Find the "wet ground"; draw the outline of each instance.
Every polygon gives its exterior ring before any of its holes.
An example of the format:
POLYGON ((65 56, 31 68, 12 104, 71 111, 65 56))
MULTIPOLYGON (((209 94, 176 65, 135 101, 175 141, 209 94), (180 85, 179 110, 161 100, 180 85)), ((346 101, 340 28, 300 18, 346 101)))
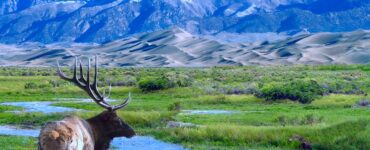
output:
MULTIPOLYGON (((90 99, 78 98, 57 98, 59 99, 55 99, 55 101, 50 101, 30 102, 10 102, 0 103, 0 105, 6 105, 13 106, 22 107, 24 112, 34 112, 51 113, 69 112, 76 111, 83 111, 79 109, 70 108, 66 107, 52 106, 52 104, 59 102, 67 102, 71 103, 78 102, 87 102, 85 103, 94 102, 90 99)), ((109 102, 115 101, 116 100, 110 99, 106 100, 109 102)), ((16 112, 22 112, 20 111, 13 111, 16 112)))
POLYGON ((37 129, 25 129, 19 128, 12 126, 0 126, 0 134, 3 135, 21 136, 36 137, 38 137, 39 133, 39 130, 37 129))
MULTIPOLYGON (((147 136, 136 136, 130 139, 126 138, 116 138, 112 141, 111 145, 111 149, 124 150, 137 150, 141 149, 150 150, 183 150, 184 148, 180 145, 168 143, 158 140, 154 139, 153 137, 147 136)), ((12 126, 0 126, 0 134, 2 135, 23 136, 34 137, 38 137, 39 133, 39 129, 25 129, 19 128, 12 126)))
MULTIPOLYGON (((22 107, 24 112, 41 112, 46 114, 49 113, 57 113, 64 112, 81 111, 77 109, 64 107, 52 106, 53 102, 7 102, 5 103, 1 103, 1 105, 6 105, 13 106, 22 107)), ((13 111, 16 112, 21 112, 19 111, 13 111)))
POLYGON ((184 148, 180 145, 168 143, 158 140, 154 139, 153 137, 147 136, 136 136, 134 137, 129 139, 125 138, 116 138, 111 142, 112 149, 118 148, 116 149, 133 150, 183 150, 184 148))
MULTIPOLYGON (((143 149, 148 150, 159 150, 157 149, 166 150, 180 150, 185 149, 181 145, 173 144, 154 139, 153 137, 147 136, 136 136, 130 139, 126 138, 116 138, 112 141, 111 145, 112 149, 115 149, 122 150, 120 149, 131 150, 143 149)), ((40 112, 48 114, 49 113, 71 112, 74 111, 82 111, 82 110, 71 108, 55 106, 52 106, 53 103, 60 102, 93 102, 89 99, 83 99, 68 98, 64 99, 55 99, 55 101, 28 102, 11 102, 1 103, 0 105, 6 105, 22 107, 24 109, 23 112, 40 112)), ((5 135, 21 136, 38 137, 39 129, 27 129, 19 128, 12 126, 0 126, 0 134, 5 135)), ((182 110, 180 114, 183 115, 203 115, 226 114, 231 114, 240 113, 243 111, 221 110, 182 110)), ((113 99, 109 101, 114 101, 113 99)))
POLYGON ((182 110, 180 114, 183 115, 197 115, 202 114, 206 115, 219 114, 231 114, 240 113, 240 111, 223 110, 222 110, 182 110))
MULTIPOLYGON (((140 149, 151 150, 159 150, 157 149, 166 150, 183 150, 184 148, 180 145, 168 143, 158 140, 154 139, 153 137, 147 136, 136 136, 130 139, 126 138, 116 138, 112 141, 111 145, 111 149, 123 150, 136 150, 140 149)), ((52 113, 67 112, 78 111, 82 110, 64 107, 52 106, 52 104, 56 102, 48 101, 42 101, 40 102, 11 102, 1 103, 0 105, 7 105, 21 107, 24 109, 23 112, 33 112, 52 113)), ((0 135, 24 136, 33 137, 38 137, 39 133, 39 129, 27 129, 11 126, 6 125, 4 126, 0 126, 0 135)), ((91 99, 58 99, 58 101, 81 102, 91 102, 91 99)), ((114 101, 113 99, 109 101, 114 101)), ((17 110, 13 112, 18 112, 17 110)))

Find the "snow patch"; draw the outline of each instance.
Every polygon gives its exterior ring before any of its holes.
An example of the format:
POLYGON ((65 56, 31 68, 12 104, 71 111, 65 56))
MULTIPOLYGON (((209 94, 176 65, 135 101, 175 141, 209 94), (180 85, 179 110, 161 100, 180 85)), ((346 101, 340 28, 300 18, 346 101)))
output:
POLYGON ((234 14, 236 10, 231 8, 227 8, 224 12, 224 15, 228 16, 234 14))
POLYGON ((255 11, 256 13, 256 8, 257 8, 255 4, 252 4, 251 6, 243 11, 237 13, 236 16, 239 17, 243 17, 253 14, 255 11))
POLYGON ((130 3, 140 3, 142 1, 140 0, 130 0, 130 3))
POLYGON ((181 0, 182 3, 193 3, 193 0, 181 0))
MULTIPOLYGON (((55 4, 67 4, 78 3, 82 3, 78 1, 58 1, 60 2, 55 2, 55 4)), ((84 1, 83 3, 85 3, 84 1)))

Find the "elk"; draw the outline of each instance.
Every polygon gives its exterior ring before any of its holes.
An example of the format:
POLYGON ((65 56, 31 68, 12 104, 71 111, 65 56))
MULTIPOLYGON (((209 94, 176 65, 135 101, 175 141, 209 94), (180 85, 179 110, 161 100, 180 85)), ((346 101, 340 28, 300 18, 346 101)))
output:
POLYGON ((88 94, 96 104, 106 109, 106 110, 94 117, 85 120, 75 116, 67 116, 63 119, 59 121, 51 122, 46 123, 40 131, 38 147, 39 150, 101 150, 108 149, 113 138, 118 137, 127 137, 129 138, 135 135, 134 130, 117 115, 116 110, 123 108, 128 105, 131 99, 130 93, 126 99, 119 105, 113 106, 106 102, 106 100, 110 94, 111 87, 110 86, 108 96, 105 96, 105 91, 101 95, 98 89, 97 82, 98 69, 97 66, 97 58, 95 55, 95 72, 92 84, 90 82, 90 59, 88 59, 86 78, 84 77, 82 64, 79 60, 79 74, 77 71, 78 57, 76 57, 73 72, 73 78, 68 78, 61 70, 57 60, 57 73, 61 79, 72 82, 88 94))

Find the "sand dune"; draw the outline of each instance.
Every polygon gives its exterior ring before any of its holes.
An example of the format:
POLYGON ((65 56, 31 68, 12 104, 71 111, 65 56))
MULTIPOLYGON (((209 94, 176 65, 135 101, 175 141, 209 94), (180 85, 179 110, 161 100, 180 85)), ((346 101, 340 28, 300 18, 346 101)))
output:
POLYGON ((211 66, 234 65, 268 65, 291 64, 366 64, 370 62, 370 31, 362 30, 344 33, 320 33, 294 36, 287 39, 271 43, 267 42, 253 43, 222 43, 202 37, 198 37, 190 34, 179 28, 174 28, 166 30, 158 31, 139 35, 102 44, 57 43, 45 45, 34 43, 27 43, 20 45, 0 45, 0 65, 14 66, 18 65, 25 66, 48 66, 55 65, 55 60, 59 60, 64 65, 76 56, 82 55, 89 57, 99 54, 100 64, 107 66, 143 66, 147 67, 168 66, 211 66))

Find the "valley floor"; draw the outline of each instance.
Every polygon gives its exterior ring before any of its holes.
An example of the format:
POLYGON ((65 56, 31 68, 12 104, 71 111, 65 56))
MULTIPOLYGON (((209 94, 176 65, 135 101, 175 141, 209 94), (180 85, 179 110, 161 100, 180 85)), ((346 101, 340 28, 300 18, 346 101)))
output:
MULTIPOLYGON (((186 148, 193 149, 299 149, 304 143, 308 144, 314 149, 370 149, 370 105, 366 103, 366 95, 370 90, 370 82, 368 66, 362 65, 358 66, 324 66, 265 67, 226 67, 204 68, 123 68, 103 69, 99 80, 113 82, 112 98, 117 100, 110 103, 118 103, 131 91, 133 100, 126 109, 117 111, 121 117, 136 130, 139 135, 149 135, 164 141, 179 144, 186 148), (329 90, 324 94, 316 97, 310 102, 304 104, 286 99, 276 100, 267 100, 262 96, 258 96, 258 91, 263 94, 270 83, 281 84, 297 79, 308 80, 315 80, 322 87, 329 90), (170 81, 183 75, 192 83, 184 86, 176 79, 177 86, 151 91, 143 91, 142 84, 143 78, 162 75, 171 76, 170 81), (131 80, 133 83, 121 82, 131 80)), ((103 109, 91 102, 78 101, 74 102, 65 101, 60 99, 89 98, 84 93, 73 85, 59 80, 54 74, 55 70, 46 68, 5 68, 0 68, 0 103, 9 102, 23 102, 50 101, 52 106, 67 107, 86 111, 57 112, 53 113, 29 112, 18 106, 0 105, 0 125, 10 125, 31 128, 38 128, 47 122, 57 120, 68 114, 72 114, 87 118, 100 113, 103 109)), ((15 136, 0 135, 0 141, 1 149, 36 149, 37 138, 15 136)))

